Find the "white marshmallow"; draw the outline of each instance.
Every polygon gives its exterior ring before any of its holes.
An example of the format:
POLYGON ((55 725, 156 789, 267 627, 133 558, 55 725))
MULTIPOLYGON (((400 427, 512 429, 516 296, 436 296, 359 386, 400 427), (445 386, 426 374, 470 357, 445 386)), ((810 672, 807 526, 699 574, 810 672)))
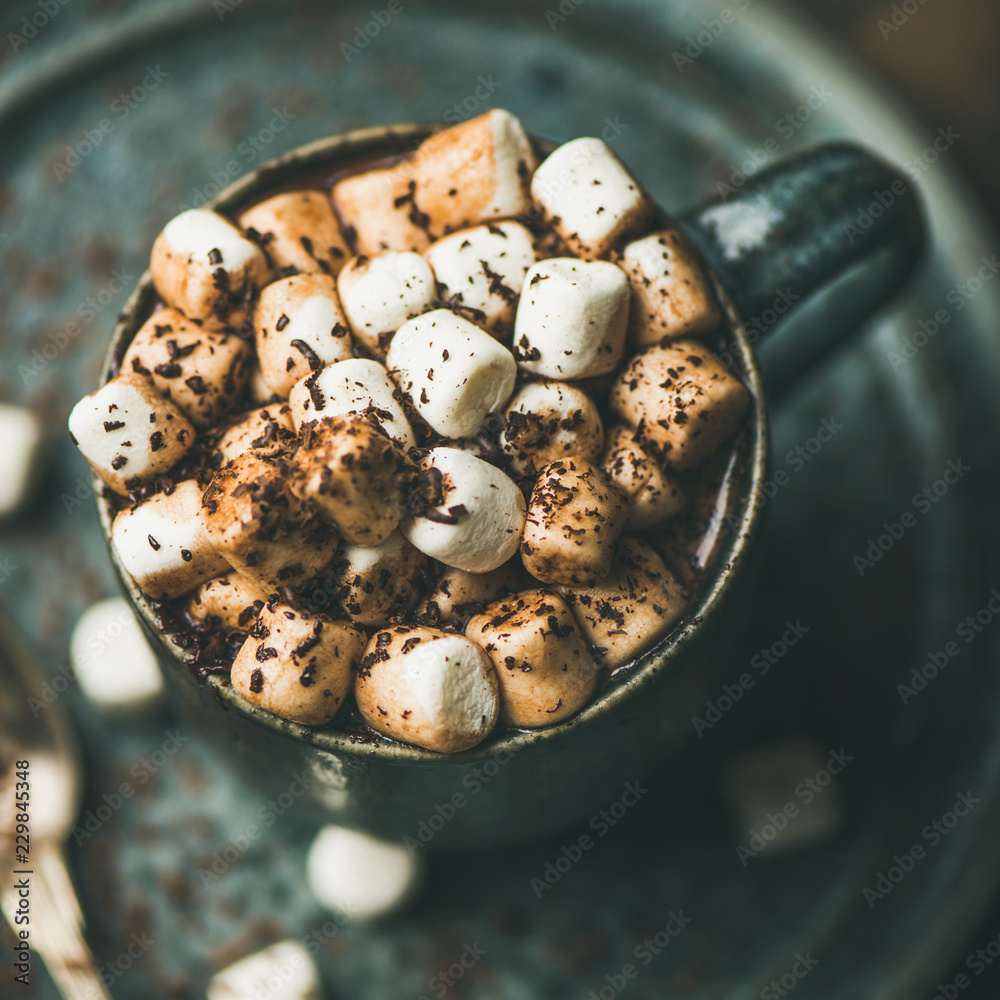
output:
POLYGON ((0 404, 0 519, 12 515, 21 507, 34 483, 38 462, 42 434, 40 424, 36 416, 28 409, 14 405, 0 404))
POLYGON ((421 874, 418 858, 401 844, 384 841, 354 830, 331 825, 321 828, 309 849, 306 866, 309 887, 316 899, 326 908, 357 921, 373 920, 386 915, 397 909, 411 896, 421 874))
POLYGON ((624 237, 642 232, 652 216, 653 204, 635 178, 602 140, 583 136, 557 148, 536 170, 531 183, 532 198, 573 252, 586 259, 606 256, 624 237))
POLYGON ((71 660, 81 688, 87 698, 97 705, 111 709, 123 709, 143 707, 158 698, 163 690, 163 680, 157 660, 128 602, 119 596, 94 603, 81 615, 73 629, 70 645, 71 660))
POLYGON ((372 257, 358 256, 345 265, 338 278, 338 290, 343 308, 355 337, 374 354, 384 355, 386 340, 409 319, 429 309, 436 298, 435 275, 427 261, 415 252, 389 252, 372 257))
POLYGON ((455 300, 463 306, 482 313, 476 320, 489 330, 502 333, 509 331, 526 273, 536 260, 532 234, 521 224, 514 222, 500 222, 459 231, 432 244, 425 254, 442 289, 442 298, 455 300))
POLYGON ((630 287, 625 273, 614 264, 603 261, 586 261, 573 258, 549 258, 538 263, 529 270, 517 312, 514 336, 515 354, 522 369, 554 379, 578 380, 610 372, 616 368, 623 355, 630 303, 630 287))
POLYGON ((229 571, 230 565, 212 546, 206 532, 202 511, 202 490, 195 480, 186 480, 176 486, 171 494, 157 493, 135 509, 126 509, 116 515, 112 528, 112 544, 125 569, 141 588, 155 599, 178 597, 215 576, 229 571))
POLYGON ((294 940, 284 940, 244 958, 216 974, 208 985, 207 1000, 252 1000, 266 995, 267 1000, 321 1000, 321 982, 315 963, 305 947, 294 940))
POLYGON ((402 533, 417 549, 449 566, 472 573, 486 573, 497 568, 513 556, 519 546, 525 522, 525 503, 521 492, 507 476, 494 466, 460 450, 442 447, 431 450, 425 460, 428 473, 432 469, 441 475, 443 499, 434 509, 439 520, 418 516, 405 520, 401 526, 402 533))
POLYGON ((297 429, 304 422, 323 418, 364 412, 370 407, 374 407, 373 417, 388 434, 407 448, 414 447, 415 438, 405 413, 395 394, 398 390, 389 377, 385 367, 376 361, 364 359, 351 359, 330 365, 298 382, 291 391, 289 398, 292 419, 297 429))
POLYGON ((510 352, 479 327, 446 309, 438 309, 410 320, 398 330, 390 345, 387 363, 401 389, 409 396, 415 408, 434 430, 448 438, 472 437, 482 429, 487 414, 501 409, 513 391, 516 378, 516 364, 510 352))

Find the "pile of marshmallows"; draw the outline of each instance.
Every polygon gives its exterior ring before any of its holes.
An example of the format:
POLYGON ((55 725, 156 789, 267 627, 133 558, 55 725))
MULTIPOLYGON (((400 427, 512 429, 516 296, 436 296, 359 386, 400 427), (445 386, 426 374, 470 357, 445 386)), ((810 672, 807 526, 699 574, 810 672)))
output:
POLYGON ((133 500, 113 521, 113 545, 124 568, 157 601, 185 597, 191 618, 247 634, 231 670, 232 684, 246 701, 305 725, 327 724, 352 691, 363 717, 380 734, 435 751, 457 752, 478 744, 498 722, 529 728, 559 723, 586 705, 602 671, 627 662, 666 634, 684 611, 683 589, 656 554, 631 533, 663 524, 683 509, 684 497, 672 474, 704 464, 737 431, 748 404, 748 392, 695 337, 717 326, 719 312, 693 251, 673 228, 651 232, 655 207, 639 183, 604 143, 592 137, 570 141, 540 163, 518 119, 497 110, 429 137, 408 160, 341 179, 329 195, 313 189, 281 193, 242 212, 235 224, 211 210, 188 210, 168 223, 152 247, 151 276, 164 303, 135 335, 116 377, 75 406, 69 422, 76 444, 110 489, 133 500), (305 610, 294 595, 325 572, 340 586, 335 618, 305 610), (175 469, 196 442, 215 449, 214 479, 178 478, 175 469), (616 423, 605 432, 594 397, 604 400, 616 423), (248 397, 258 408, 232 418, 248 397))

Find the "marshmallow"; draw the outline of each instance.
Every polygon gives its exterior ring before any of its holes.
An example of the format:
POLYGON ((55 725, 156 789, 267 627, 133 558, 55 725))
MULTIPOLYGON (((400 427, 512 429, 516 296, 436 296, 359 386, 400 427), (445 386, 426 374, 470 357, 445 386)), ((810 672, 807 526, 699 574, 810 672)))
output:
POLYGON ((402 391, 408 395, 419 413, 435 431, 448 438, 472 437, 483 428, 487 414, 500 409, 511 395, 516 379, 516 364, 510 352, 479 327, 446 309, 437 309, 410 320, 399 329, 390 344, 386 362, 402 391))
POLYGON ((500 698, 500 718, 504 723, 521 728, 537 728, 560 722, 579 711, 590 699, 599 682, 600 670, 592 659, 569 608, 560 597, 546 590, 532 590, 519 593, 494 603, 467 622, 466 635, 484 648, 494 665, 498 679, 500 698))
POLYGON ((372 547, 347 545, 342 548, 334 571, 342 589, 338 596, 338 602, 349 618, 365 626, 382 625, 407 613, 415 604, 427 559, 396 531, 380 544, 372 547))
POLYGON ((353 359, 330 365, 298 382, 289 394, 289 403, 293 422, 297 428, 306 422, 355 413, 368 413, 388 434, 407 449, 414 446, 415 438, 402 406, 396 398, 398 391, 382 364, 368 359, 353 359))
POLYGON ((239 224, 264 251, 278 270, 293 268, 302 273, 321 273, 335 277, 350 255, 348 245, 341 232, 328 197, 321 191, 302 190, 278 194, 245 210, 239 217, 239 224))
POLYGON ((11 516, 22 507, 34 485, 38 470, 42 433, 39 421, 32 411, 19 406, 0 404, 0 519, 11 516))
POLYGON ((584 261, 573 258, 550 258, 537 263, 528 272, 516 316, 514 338, 514 353, 521 369, 555 379, 578 380, 613 371, 624 353, 630 295, 628 280, 621 268, 607 261, 584 261))
POLYGON ((179 310, 189 319, 214 330, 241 327, 247 322, 257 291, 269 281, 270 269, 262 251, 225 218, 208 209, 189 209, 172 219, 155 240, 152 250, 150 268, 156 289, 167 304, 179 310))
POLYGON ((497 677, 490 658, 480 646, 465 637, 423 627, 394 626, 391 630, 376 633, 369 643, 355 684, 355 696, 360 713, 374 730, 392 738, 437 752, 451 753, 469 749, 481 742, 494 728, 499 712, 497 677))
POLYGON ((236 423, 230 425, 216 445, 216 450, 220 452, 225 463, 250 450, 273 454, 294 442, 295 438, 289 407, 287 403, 275 403, 244 414, 236 423))
POLYGON ((500 222, 458 231, 433 243, 425 253, 441 289, 441 298, 447 300, 451 306, 471 310, 474 320, 501 338, 512 329, 517 303, 526 273, 536 260, 532 234, 519 222, 500 222))
POLYGON ((288 940, 279 942, 246 957, 217 973, 208 984, 206 1000, 247 1000, 265 995, 268 1000, 322 1000, 322 989, 318 970, 308 950, 297 941, 288 940))
POLYGON ((668 465, 676 469, 689 469, 705 463, 724 442, 735 434, 749 406, 749 393, 743 384, 726 370, 708 348, 696 341, 676 341, 662 346, 650 348, 635 356, 619 376, 609 396, 610 409, 635 429, 635 437, 642 445, 660 453, 668 465))
POLYGON ((156 655, 148 643, 145 635, 128 602, 119 596, 94 603, 81 615, 74 627, 70 643, 70 654, 75 674, 86 697, 96 705, 110 709, 129 709, 145 707, 159 698, 163 691, 163 680, 156 655))
POLYGON ((481 611, 485 605, 499 597, 513 593, 527 584, 528 578, 524 572, 519 559, 513 558, 498 569, 482 574, 475 574, 452 568, 446 567, 421 609, 420 618, 430 624, 464 622, 468 617, 481 611))
POLYGON ((266 605, 250 629, 248 636, 234 660, 231 675, 233 688, 249 703, 284 718, 307 725, 323 725, 332 719, 350 691, 354 671, 358 669, 367 639, 362 629, 352 623, 335 621, 323 615, 315 615, 276 602, 266 605))
POLYGON ((417 492, 427 509, 402 522, 401 529, 404 535, 417 549, 447 565, 471 573, 486 573, 496 569, 513 556, 519 546, 524 525, 525 507, 521 493, 511 480, 494 466, 457 449, 441 447, 431 450, 426 457, 424 469, 416 479, 417 492))
POLYGON ((599 139, 586 137, 573 140, 557 148, 539 166, 531 182, 531 196, 547 220, 577 256, 590 260, 607 256, 614 247, 629 237, 639 234, 649 225, 654 209, 652 201, 636 179, 605 143, 599 139))
POLYGON ((526 214, 530 211, 529 182, 537 162, 530 142, 519 120, 505 110, 497 109, 433 134, 418 147, 414 160, 415 205, 427 218, 429 232, 436 237, 477 223, 526 214))
POLYGON ((281 279, 266 286, 262 292, 254 316, 255 339, 262 375, 271 390, 281 396, 286 397, 296 382, 328 364, 353 358, 353 344, 344 314, 341 308, 334 279, 324 274, 300 274, 281 279))
POLYGON ((686 497, 678 483, 664 473, 657 461, 643 450, 635 440, 631 430, 619 425, 612 430, 602 465, 605 472, 632 501, 625 530, 641 530, 658 526, 678 515, 686 506, 686 497))
POLYGON ((684 612, 686 603, 683 588, 647 543, 626 535, 620 541, 617 555, 607 576, 597 585, 583 589, 558 588, 571 608, 584 636, 601 654, 601 663, 612 670, 623 665, 655 644, 668 633, 684 612))
POLYGON ((168 599, 183 595, 201 583, 230 569, 228 563, 212 546, 206 531, 201 507, 202 489, 195 480, 187 480, 176 485, 170 493, 157 493, 138 506, 121 511, 115 516, 111 534, 112 544, 124 568, 142 590, 155 599, 168 599))
POLYGON ((371 257, 363 255, 353 258, 341 272, 338 281, 338 289, 343 308, 355 337, 373 354, 383 356, 390 338, 407 320, 430 309, 437 296, 434 273, 425 259, 414 252, 386 252, 371 257))
POLYGON ((423 251, 431 240, 413 203, 413 192, 415 187, 413 161, 404 159, 390 166, 352 175, 337 182, 332 188, 331 197, 347 232, 352 238, 358 253, 371 256, 386 251, 423 251))
POLYGON ((633 342, 641 347, 658 343, 664 338, 693 337, 713 329, 721 319, 711 286, 692 246, 678 230, 665 229, 653 233, 624 247, 617 261, 630 280, 632 300, 630 312, 629 335, 633 342))
POLYGON ((592 586, 605 577, 610 569, 616 540, 625 528, 629 505, 625 494, 598 468, 580 459, 558 460, 540 470, 529 502, 521 550, 522 561, 529 573, 544 583, 592 586))
POLYGON ((214 578, 204 583, 192 594, 187 603, 186 610, 189 616, 196 621, 213 623, 213 618, 228 629, 247 629, 260 613, 267 599, 267 595, 235 572, 231 572, 224 576, 214 578))
POLYGON ((505 412, 506 423, 501 436, 501 444, 509 458, 510 465, 516 472, 534 474, 536 469, 562 458, 576 457, 591 463, 598 462, 603 444, 603 426, 597 407, 589 395, 577 386, 561 382, 540 381, 524 384, 511 400, 505 412))
POLYGON ((185 455, 195 440, 195 429, 175 404, 164 399, 144 377, 134 372, 120 375, 76 404, 71 412, 68 423, 72 439, 89 463, 108 486, 117 493, 124 494, 170 469, 185 455))
POLYGON ((204 518, 210 541, 227 562, 254 586, 267 594, 285 587, 297 588, 319 574, 333 558, 339 542, 327 521, 303 505, 291 492, 280 469, 279 458, 250 451, 232 460, 217 473, 203 495, 204 518))
POLYGON ((359 922, 378 919, 400 908, 413 894, 422 874, 417 855, 404 845, 380 840, 358 831, 336 826, 325 826, 317 833, 307 855, 306 869, 309 887, 316 899, 327 909, 359 922))
POLYGON ((162 395, 176 404, 195 427, 204 428, 212 425, 242 397, 251 373, 252 355, 247 343, 232 333, 210 331, 191 323, 177 309, 165 308, 155 312, 136 334, 122 360, 122 371, 136 373, 148 378, 162 395))
POLYGON ((330 418, 302 429, 299 448, 281 465, 288 487, 299 499, 313 503, 333 525, 344 540, 352 545, 375 546, 385 541, 395 530, 405 507, 404 491, 412 474, 410 463, 397 442, 387 436, 373 420, 358 414, 330 418))
POLYGON ((259 364, 255 359, 251 367, 251 372, 248 382, 248 402, 254 405, 259 406, 273 402, 278 396, 265 384, 259 364))

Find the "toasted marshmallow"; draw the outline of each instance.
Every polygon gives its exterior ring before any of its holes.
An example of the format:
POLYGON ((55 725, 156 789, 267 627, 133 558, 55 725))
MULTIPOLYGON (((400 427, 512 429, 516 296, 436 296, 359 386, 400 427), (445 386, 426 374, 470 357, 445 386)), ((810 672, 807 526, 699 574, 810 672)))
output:
POLYGON ((603 445, 603 426, 597 407, 589 395, 577 386, 563 382, 541 381, 524 384, 510 401, 505 412, 506 423, 501 438, 501 444, 508 456, 512 468, 519 473, 532 472, 558 459, 576 457, 591 463, 598 461, 603 445))
POLYGON ((431 240, 413 203, 414 169, 412 160, 402 160, 390 166, 348 176, 334 185, 331 193, 333 202, 345 227, 351 234, 358 253, 371 256, 386 251, 423 251, 431 240))
POLYGON ((201 583, 228 570, 229 564, 212 546, 205 528, 201 507, 202 490, 194 479, 178 483, 171 493, 157 493, 137 507, 120 511, 114 519, 111 536, 113 546, 123 566, 141 589, 155 599, 175 598, 190 591, 201 583))
POLYGON ((424 255, 432 266, 443 297, 455 306, 471 310, 477 322, 499 336, 507 335, 512 327, 518 300, 526 273, 537 260, 532 235, 522 224, 508 221, 479 226, 456 232, 433 243, 424 255))
POLYGON ((704 463, 737 431, 749 405, 749 394, 745 386, 727 371, 707 347, 696 341, 676 341, 665 345, 650 348, 636 355, 619 376, 609 396, 610 409, 636 430, 636 437, 645 446, 659 452, 670 467, 688 470, 704 463))
POLYGON ((430 309, 436 297, 435 276, 428 262, 416 252, 385 252, 374 256, 361 255, 352 259, 341 272, 338 281, 338 289, 343 308, 355 337, 373 354, 383 357, 389 339, 407 320, 430 309))
POLYGON ((200 322, 207 330, 237 328, 247 323, 254 298, 270 277, 270 269, 261 249, 221 215, 206 209, 189 209, 169 222, 154 242, 150 266, 155 287, 166 303, 181 311, 188 319, 200 322))
POLYGON ((351 689, 354 671, 358 669, 367 639, 362 629, 352 623, 334 621, 323 615, 311 615, 278 602, 265 606, 250 629, 248 636, 233 662, 232 683, 235 690, 249 703, 287 719, 307 725, 322 725, 332 719, 351 689))
POLYGON ((266 286, 262 292, 254 316, 255 339, 262 375, 269 388, 280 396, 286 397, 296 382, 328 364, 352 358, 354 353, 350 331, 338 297, 334 279, 324 274, 300 274, 281 279, 266 286))
POLYGON ((692 246, 678 230, 664 229, 625 245, 617 261, 629 278, 632 291, 629 328, 630 339, 640 347, 658 343, 665 337, 671 339, 696 336, 714 328, 720 322, 720 313, 709 282, 692 246))
POLYGON ((364 359, 351 359, 328 366, 302 380, 294 386, 289 396, 292 419, 297 429, 306 422, 355 413, 368 413, 388 434, 406 448, 414 447, 415 438, 402 406, 396 398, 397 388, 391 380, 384 366, 375 361, 364 359))
POLYGON ((410 320, 398 330, 389 347, 387 363, 402 391, 408 395, 419 413, 435 431, 448 438, 472 437, 483 428, 487 414, 501 409, 512 393, 516 379, 516 364, 510 352, 483 330, 447 309, 437 309, 410 320))
POLYGON ((177 309, 165 308, 155 312, 138 331, 122 359, 122 372, 133 372, 147 377, 164 397, 173 401, 197 428, 210 427, 232 408, 243 395, 251 373, 252 354, 246 342, 233 333, 208 330, 191 323, 177 309))
POLYGON ((248 382, 248 402, 253 405, 260 406, 274 402, 278 396, 265 384, 259 364, 255 359, 251 367, 251 372, 248 382))
POLYGON ((0 404, 0 519, 13 515, 23 507, 35 484, 41 448, 42 432, 40 422, 32 411, 20 406, 0 404))
POLYGON ((417 601, 422 572, 428 559, 395 531, 379 545, 371 547, 348 545, 342 547, 334 572, 342 589, 338 597, 339 604, 351 619, 365 626, 382 625, 410 610, 417 601))
POLYGON ((71 412, 68 423, 74 443, 101 478, 115 492, 122 494, 166 472, 184 456, 194 442, 196 434, 192 425, 175 404, 163 398, 142 375, 125 372, 77 403, 71 412))
POLYGON ((270 454, 290 445, 295 437, 288 403, 278 403, 266 406, 244 415, 227 429, 216 445, 216 450, 220 452, 225 463, 250 450, 256 450, 270 454))
POLYGON ((678 515, 685 507, 686 497, 679 484, 664 472, 657 461, 634 440, 634 433, 629 429, 619 425, 612 430, 601 468, 632 501, 625 530, 639 530, 656 527, 678 515))
POLYGON ((468 622, 466 635, 482 646, 492 661, 498 677, 500 697, 500 717, 506 724, 522 728, 537 728, 560 722, 582 709, 596 689, 601 674, 590 654, 568 606, 558 595, 545 590, 522 591, 492 604, 468 622))
POLYGON ((267 599, 267 595, 234 571, 224 576, 216 577, 202 584, 190 597, 186 606, 187 613, 196 621, 205 622, 216 619, 228 629, 247 629, 261 612, 267 599))
POLYGON ((470 616, 479 612, 489 603, 500 597, 513 593, 527 585, 530 579, 524 571, 519 559, 514 558, 495 570, 481 574, 474 574, 447 566, 421 608, 421 620, 426 620, 429 624, 446 623, 464 623, 470 616))
POLYGON ((277 269, 293 268, 302 273, 321 273, 335 277, 350 255, 348 244, 341 232, 328 197, 321 191, 303 190, 278 194, 251 207, 239 216, 239 224, 262 247, 277 269))
POLYGON ((530 210, 529 183, 537 162, 531 144, 519 120, 505 110, 496 109, 432 135, 419 146, 414 158, 415 204, 427 218, 430 234, 439 237, 457 229, 497 219, 525 214, 530 210))
POLYGON ((463 451, 442 447, 431 450, 425 459, 425 467, 417 481, 429 506, 428 510, 404 521, 401 526, 402 533, 417 549, 447 565, 471 573, 486 573, 496 569, 514 555, 518 548, 524 526, 525 508, 523 496, 511 480, 497 468, 463 451))
POLYGON ((531 183, 531 194, 535 203, 574 254, 589 260, 605 257, 623 240, 640 233, 649 225, 654 209, 652 201, 636 179, 606 144, 601 139, 584 137, 565 143, 548 156, 537 169, 531 183))
POLYGON ((207 1000, 244 1000, 264 995, 270 1000, 321 1000, 322 992, 319 973, 309 951, 299 942, 287 939, 247 956, 213 976, 207 987, 207 1000))
POLYGON ((520 368, 552 379, 579 380, 609 372, 616 368, 623 355, 628 318, 630 294, 628 280, 621 268, 606 261, 585 261, 572 258, 550 258, 537 263, 528 272, 517 312, 514 336, 514 351, 520 368))
POLYGON ((355 696, 360 712, 373 729, 392 738, 438 752, 451 753, 469 749, 482 741, 494 729, 499 709, 497 678, 490 658, 481 647, 466 637, 423 627, 397 626, 376 634, 369 643, 355 684, 355 696))

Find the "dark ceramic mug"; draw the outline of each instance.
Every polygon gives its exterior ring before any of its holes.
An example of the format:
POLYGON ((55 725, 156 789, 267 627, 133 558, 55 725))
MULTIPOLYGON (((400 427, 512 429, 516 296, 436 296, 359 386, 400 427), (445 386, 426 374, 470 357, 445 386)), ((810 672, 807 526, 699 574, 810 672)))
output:
MULTIPOLYGON (((771 396, 781 392, 895 294, 912 272, 924 249, 925 234, 916 195, 898 173, 857 147, 834 145, 815 149, 752 178, 735 196, 688 211, 676 220, 706 259, 731 328, 726 361, 745 382, 753 399, 747 419, 748 454, 737 486, 741 498, 730 534, 692 608, 670 635, 611 681, 584 710, 562 723, 537 731, 497 732, 473 750, 447 756, 383 740, 359 741, 333 724, 317 729, 295 724, 250 705, 217 676, 207 679, 213 698, 187 669, 184 652, 157 629, 155 611, 110 551, 123 585, 161 657, 167 678, 191 726, 247 767, 255 782, 273 796, 288 791, 310 817, 357 827, 384 837, 435 847, 481 848, 526 841, 576 824, 622 797, 627 782, 641 778, 678 748, 692 734, 691 719, 730 671, 752 544, 757 535, 769 457, 765 377, 771 396), (792 289, 786 300, 801 301, 849 271, 857 271, 842 301, 762 373, 751 349, 762 323, 769 326, 779 290, 792 289), (750 336, 744 322, 754 319, 750 336)), ((296 182, 411 151, 434 127, 407 124, 354 131, 314 142, 259 167, 221 192, 208 206, 229 213, 296 182)), ((129 342, 155 306, 156 295, 147 272, 121 313, 104 365, 101 384, 111 377, 129 342)), ((109 540, 113 511, 96 489, 101 525, 109 540)), ((538 141, 540 153, 554 147, 538 141)))

